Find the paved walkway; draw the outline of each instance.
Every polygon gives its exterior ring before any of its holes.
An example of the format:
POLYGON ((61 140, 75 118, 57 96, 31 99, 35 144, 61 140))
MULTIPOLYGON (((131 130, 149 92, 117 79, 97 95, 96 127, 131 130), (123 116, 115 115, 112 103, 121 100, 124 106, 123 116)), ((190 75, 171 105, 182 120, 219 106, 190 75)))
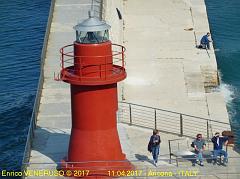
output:
MULTIPOLYGON (((192 167, 192 163, 186 159, 180 160, 178 168, 174 159, 174 156, 171 164, 169 164, 169 149, 168 140, 179 139, 187 139, 185 140, 181 140, 178 142, 172 142, 171 145, 173 151, 177 151, 178 146, 180 148, 179 152, 187 149, 192 150, 190 146, 192 139, 188 138, 181 138, 175 135, 168 134, 159 132, 162 140, 160 148, 159 167, 154 167, 151 154, 147 150, 147 146, 149 139, 152 134, 152 130, 131 126, 123 124, 119 124, 118 127, 121 140, 124 152, 127 154, 127 158, 133 162, 137 167, 137 169, 142 170, 146 178, 151 178, 149 171, 165 172, 174 174, 174 177, 166 177, 169 178, 206 178, 223 179, 227 178, 232 179, 238 179, 240 176, 239 168, 240 170, 239 154, 233 151, 231 147, 228 148, 229 160, 228 166, 226 167, 219 165, 214 166, 211 160, 204 161, 204 167, 197 165, 194 167, 192 167), (192 177, 186 173, 188 172, 197 172, 197 176, 192 177), (181 176, 183 171, 187 176, 181 176), (141 160, 145 160, 141 162, 141 160)), ((212 145, 210 142, 207 146, 207 150, 212 150, 212 145)))
MULTIPOLYGON (((238 179, 240 176, 239 154, 233 151, 231 147, 228 148, 229 158, 229 162, 227 168, 220 165, 215 166, 210 162, 212 160, 204 161, 205 166, 203 167, 197 165, 193 168, 191 162, 187 159, 179 160, 179 167, 176 163, 174 156, 171 165, 169 162, 169 149, 168 140, 181 139, 178 136, 165 133, 160 133, 162 142, 161 142, 159 162, 158 167, 155 167, 152 162, 151 154, 147 150, 147 146, 149 138, 152 134, 151 130, 118 123, 118 129, 122 148, 128 159, 135 165, 137 173, 135 171, 134 177, 129 178, 150 178, 154 177, 158 178, 156 175, 168 176, 168 178, 194 178, 227 179, 225 178, 234 179, 238 179)), ((32 157, 30 162, 33 162, 27 170, 47 170, 54 171, 57 166, 56 162, 59 162, 66 153, 70 131, 66 129, 61 131, 51 128, 38 128, 37 137, 34 142, 34 147, 32 151, 32 157)), ((172 149, 176 151, 178 147, 182 150, 191 149, 190 144, 193 139, 185 138, 181 138, 186 140, 174 143, 172 143, 172 149)), ((212 150, 212 144, 207 145, 207 149, 212 150)), ((45 177, 48 178, 54 178, 59 179, 64 177, 45 177)), ((26 178, 36 179, 40 177, 28 177, 26 178)))
POLYGON ((195 40, 199 43, 200 38, 209 31, 208 22, 204 0, 152 0, 148 1, 144 0, 128 0, 124 2, 124 44, 127 50, 126 55, 126 65, 128 77, 124 82, 124 96, 127 102, 139 104, 190 114, 197 116, 208 117, 221 121, 228 122, 228 117, 225 104, 224 99, 221 93, 216 91, 208 93, 204 91, 209 91, 209 87, 217 85, 217 67, 215 55, 213 50, 200 50, 196 48, 195 40))

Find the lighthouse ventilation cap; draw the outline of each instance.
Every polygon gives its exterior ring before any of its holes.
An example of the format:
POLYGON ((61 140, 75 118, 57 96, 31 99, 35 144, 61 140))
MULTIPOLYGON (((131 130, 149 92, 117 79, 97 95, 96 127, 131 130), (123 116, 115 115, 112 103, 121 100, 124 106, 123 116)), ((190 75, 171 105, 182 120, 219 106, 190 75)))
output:
POLYGON ((94 32, 107 30, 111 28, 110 24, 109 26, 105 21, 98 20, 100 19, 95 17, 94 18, 93 11, 89 11, 89 18, 83 21, 75 26, 74 27, 75 30, 81 32, 81 31, 84 32, 94 32))

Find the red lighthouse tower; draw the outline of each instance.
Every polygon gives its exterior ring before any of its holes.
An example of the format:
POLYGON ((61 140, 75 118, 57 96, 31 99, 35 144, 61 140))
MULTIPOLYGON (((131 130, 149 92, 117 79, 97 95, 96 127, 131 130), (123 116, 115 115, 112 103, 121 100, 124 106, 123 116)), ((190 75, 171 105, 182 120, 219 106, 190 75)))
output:
POLYGON ((63 47, 60 51, 62 56, 61 61, 62 61, 61 80, 70 84, 71 88, 72 131, 69 144, 68 155, 62 163, 62 167, 66 170, 79 170, 86 169, 90 171, 89 175, 109 175, 109 171, 114 170, 128 170, 133 167, 126 159, 125 155, 122 151, 117 130, 116 121, 116 112, 118 107, 117 98, 117 82, 126 78, 126 74, 124 66, 124 47, 120 45, 112 44, 109 38, 109 32, 110 26, 97 18, 93 17, 90 12, 90 17, 73 28, 76 30, 76 40, 73 44, 63 47))

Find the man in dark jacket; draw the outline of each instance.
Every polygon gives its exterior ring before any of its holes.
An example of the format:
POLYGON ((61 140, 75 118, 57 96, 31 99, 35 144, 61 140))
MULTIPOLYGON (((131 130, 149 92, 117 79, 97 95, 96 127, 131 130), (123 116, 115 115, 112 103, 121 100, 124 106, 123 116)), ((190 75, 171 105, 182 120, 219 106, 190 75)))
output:
POLYGON ((210 140, 213 142, 214 148, 213 154, 214 164, 216 164, 217 158, 217 156, 223 155, 224 156, 223 165, 226 166, 227 159, 228 155, 226 151, 223 150, 223 145, 227 145, 228 141, 228 137, 224 136, 220 136, 220 133, 218 132, 216 132, 214 137, 210 140))
POLYGON ((155 166, 157 166, 158 158, 158 156, 160 152, 160 146, 161 140, 159 135, 159 131, 155 129, 153 130, 153 134, 150 138, 150 140, 148 146, 149 149, 148 150, 152 153, 153 159, 153 163, 154 161, 155 166))

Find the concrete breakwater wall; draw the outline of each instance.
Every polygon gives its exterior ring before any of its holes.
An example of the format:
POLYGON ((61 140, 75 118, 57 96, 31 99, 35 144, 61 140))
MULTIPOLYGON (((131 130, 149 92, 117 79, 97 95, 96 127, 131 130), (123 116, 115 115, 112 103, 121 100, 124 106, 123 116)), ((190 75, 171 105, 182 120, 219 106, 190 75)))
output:
POLYGON ((104 19, 112 26, 111 37, 113 42, 122 43, 126 48, 126 66, 128 77, 120 87, 121 96, 125 101, 150 106, 176 111, 217 120, 224 122, 228 122, 228 115, 225 102, 223 96, 220 91, 211 90, 219 85, 217 66, 215 54, 213 47, 209 51, 197 49, 196 46, 203 35, 210 31, 206 9, 204 0, 197 1, 191 0, 171 0, 167 1, 161 0, 153 0, 149 1, 139 0, 106 0, 103 7, 104 11, 104 19), (116 9, 117 7, 120 11, 123 19, 119 20, 116 9))

